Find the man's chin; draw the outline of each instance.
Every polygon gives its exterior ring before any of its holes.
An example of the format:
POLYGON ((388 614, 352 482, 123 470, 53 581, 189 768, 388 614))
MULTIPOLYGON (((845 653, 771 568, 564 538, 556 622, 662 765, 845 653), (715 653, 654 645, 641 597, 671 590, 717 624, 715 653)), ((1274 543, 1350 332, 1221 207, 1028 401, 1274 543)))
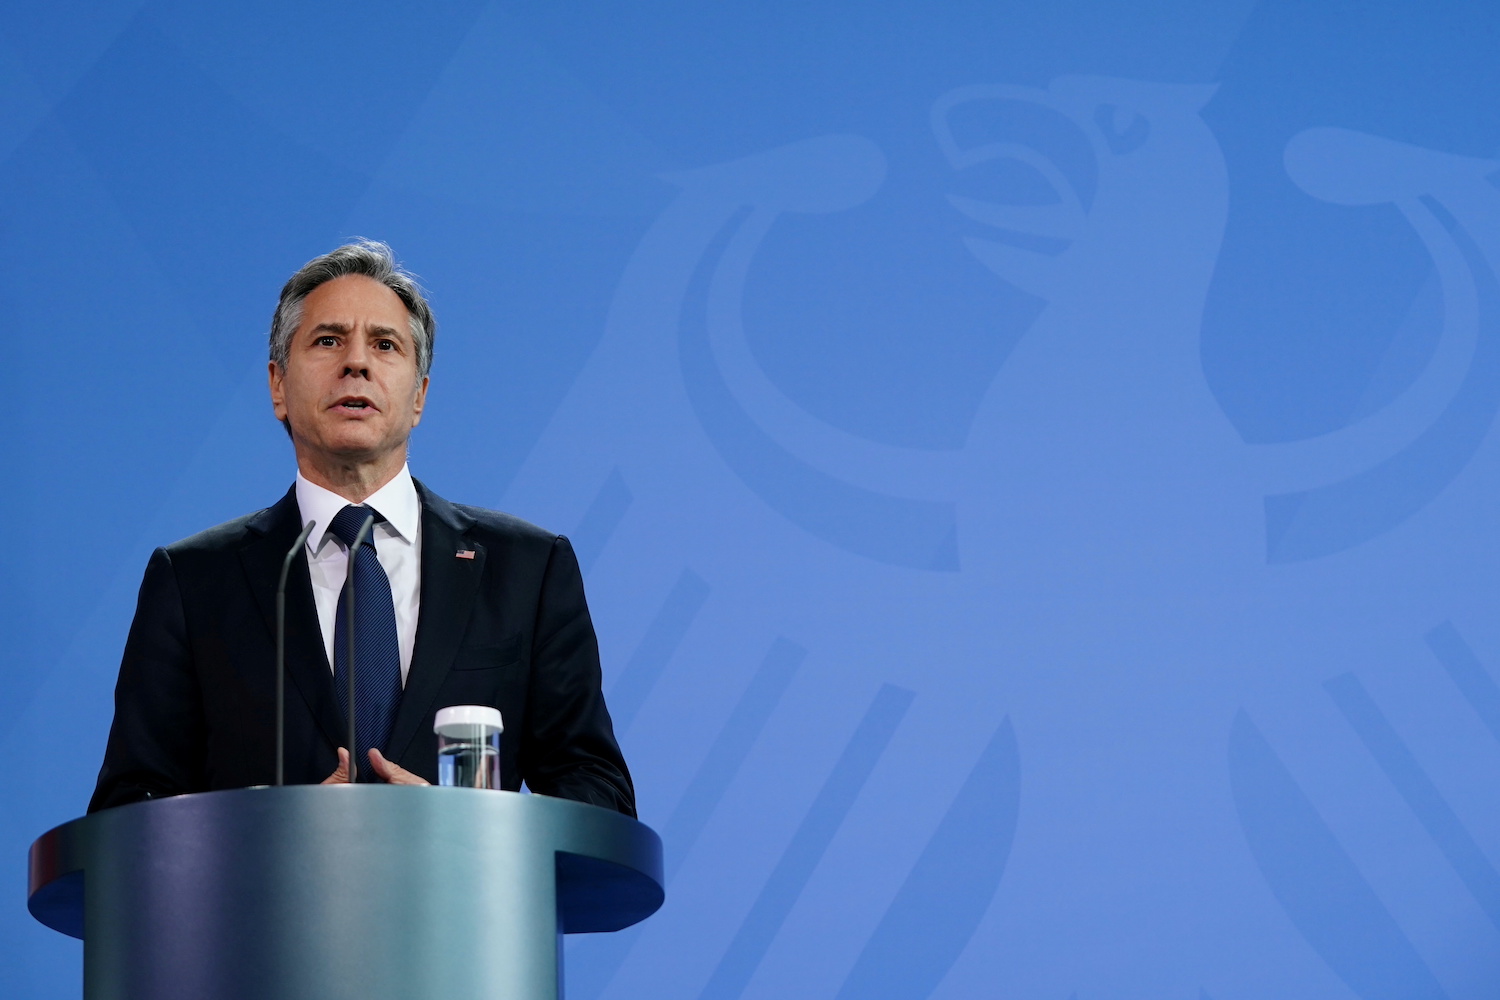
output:
POLYGON ((293 441, 299 452, 306 451, 323 459, 346 465, 360 465, 378 462, 403 449, 405 440, 395 442, 382 438, 377 439, 374 435, 338 435, 314 442, 305 442, 297 438, 294 427, 293 441))

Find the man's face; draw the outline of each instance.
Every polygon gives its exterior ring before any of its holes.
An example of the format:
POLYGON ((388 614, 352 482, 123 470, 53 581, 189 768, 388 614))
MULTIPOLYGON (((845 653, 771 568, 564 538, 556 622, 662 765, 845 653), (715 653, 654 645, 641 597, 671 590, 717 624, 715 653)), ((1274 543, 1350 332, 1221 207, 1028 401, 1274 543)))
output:
POLYGON ((416 355, 407 309, 396 294, 382 284, 362 275, 346 275, 321 284, 304 299, 301 321, 290 342, 285 370, 270 362, 270 389, 276 417, 289 421, 300 460, 369 463, 403 451, 411 430, 420 420, 429 379, 417 379, 416 355))

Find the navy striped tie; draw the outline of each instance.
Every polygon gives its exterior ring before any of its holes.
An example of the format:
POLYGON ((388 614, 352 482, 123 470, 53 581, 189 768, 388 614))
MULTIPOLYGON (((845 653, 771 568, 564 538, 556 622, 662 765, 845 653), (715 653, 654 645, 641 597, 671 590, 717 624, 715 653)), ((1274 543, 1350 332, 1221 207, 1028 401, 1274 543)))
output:
MULTIPOLYGON (((352 580, 356 604, 354 633, 356 666, 355 686, 356 734, 355 760, 360 782, 377 780, 369 763, 368 750, 373 747, 383 751, 402 695, 400 651, 390 582, 378 559, 371 531, 362 546, 352 580)), ((348 717, 348 638, 347 601, 349 582, 339 597, 336 617, 334 647, 335 686, 344 720, 348 717)), ((349 548, 366 519, 373 513, 377 523, 385 519, 368 507, 347 505, 333 518, 328 528, 349 548)))

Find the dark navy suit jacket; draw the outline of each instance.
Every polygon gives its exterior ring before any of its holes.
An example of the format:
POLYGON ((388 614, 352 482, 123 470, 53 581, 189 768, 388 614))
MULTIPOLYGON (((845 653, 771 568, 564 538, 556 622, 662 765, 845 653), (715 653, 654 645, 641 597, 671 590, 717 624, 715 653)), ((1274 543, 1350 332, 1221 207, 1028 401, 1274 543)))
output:
MULTIPOLYGON (((567 539, 503 513, 449 503, 416 483, 422 507, 420 609, 412 663, 384 755, 436 784, 435 713, 452 704, 490 705, 502 713, 502 786, 584 801, 635 815, 633 787, 603 699, 598 649, 576 558, 567 539)), ((90 811, 149 798, 274 782, 275 590, 283 559, 301 529, 294 489, 274 506, 155 551, 147 566, 115 690, 115 715, 90 811)), ((319 783, 336 768, 336 748, 347 742, 320 630, 304 551, 293 563, 286 597, 286 779, 288 783, 319 783)))

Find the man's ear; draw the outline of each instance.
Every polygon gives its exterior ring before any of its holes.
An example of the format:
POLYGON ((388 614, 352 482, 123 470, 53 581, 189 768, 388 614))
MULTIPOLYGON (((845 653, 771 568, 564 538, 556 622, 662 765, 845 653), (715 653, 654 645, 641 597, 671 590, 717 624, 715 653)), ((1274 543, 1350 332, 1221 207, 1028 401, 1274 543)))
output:
POLYGON ((273 411, 277 419, 285 422, 287 418, 287 410, 283 388, 285 373, 283 369, 275 360, 268 362, 268 379, 273 411))
POLYGON ((413 428, 419 424, 425 403, 425 398, 430 381, 430 376, 424 376, 420 381, 417 388, 413 405, 413 428))

